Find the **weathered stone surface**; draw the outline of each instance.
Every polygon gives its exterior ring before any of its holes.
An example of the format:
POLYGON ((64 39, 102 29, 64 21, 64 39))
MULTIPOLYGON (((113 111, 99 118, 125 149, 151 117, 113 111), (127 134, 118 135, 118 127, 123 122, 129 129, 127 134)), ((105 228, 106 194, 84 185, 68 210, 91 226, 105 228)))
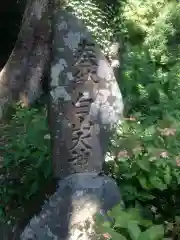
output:
POLYGON ((91 35, 84 26, 82 22, 72 15, 69 10, 65 9, 64 10, 56 8, 54 15, 53 43, 53 47, 51 71, 51 89, 49 105, 49 112, 50 126, 52 137, 54 176, 63 178, 69 174, 79 172, 100 172, 104 161, 104 157, 107 147, 110 132, 118 121, 122 118, 123 106, 122 97, 112 69, 106 59, 101 52, 99 48, 95 43, 91 35))
POLYGON ((120 202, 120 195, 119 190, 114 180, 106 176, 99 176, 95 173, 82 173, 80 174, 74 174, 65 178, 64 180, 60 181, 56 193, 50 197, 49 201, 45 203, 39 215, 32 218, 29 225, 25 229, 20 238, 22 240, 46 240, 50 239, 59 240, 87 240, 91 239, 97 240, 99 235, 97 233, 95 229, 94 215, 99 212, 103 214, 109 209, 120 202))

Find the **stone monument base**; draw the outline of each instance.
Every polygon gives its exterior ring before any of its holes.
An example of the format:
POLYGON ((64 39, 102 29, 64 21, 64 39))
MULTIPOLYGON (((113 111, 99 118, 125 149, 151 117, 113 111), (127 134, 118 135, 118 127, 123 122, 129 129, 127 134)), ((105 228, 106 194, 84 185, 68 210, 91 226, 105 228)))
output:
POLYGON ((59 181, 57 190, 44 205, 39 215, 32 218, 28 226, 26 227, 21 235, 21 240, 37 239, 40 240, 50 239, 59 240, 93 240, 99 239, 99 236, 95 229, 96 224, 94 219, 95 213, 104 213, 120 202, 120 192, 118 187, 114 180, 104 175, 99 175, 96 173, 80 173, 71 175, 60 181, 59 181))

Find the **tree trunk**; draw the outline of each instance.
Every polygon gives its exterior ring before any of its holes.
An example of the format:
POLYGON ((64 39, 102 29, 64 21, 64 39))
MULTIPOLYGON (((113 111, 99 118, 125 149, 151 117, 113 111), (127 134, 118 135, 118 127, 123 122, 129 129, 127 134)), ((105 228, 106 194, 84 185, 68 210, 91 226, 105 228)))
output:
POLYGON ((0 73, 0 119, 2 118, 6 109, 7 105, 14 101, 21 101, 23 105, 28 106, 35 101, 40 94, 42 89, 42 82, 43 74, 47 67, 48 62, 50 53, 49 48, 49 43, 51 32, 51 20, 52 0, 29 0, 26 5, 26 6, 22 21, 22 25, 16 42, 13 50, 7 62, 3 68, 0 73))
MULTIPOLYGON (((21 101, 23 105, 28 106, 33 103, 36 99, 41 94, 42 88, 42 80, 48 68, 50 53, 51 20, 53 0, 28 0, 26 4, 25 10, 23 15, 22 22, 19 34, 16 42, 12 52, 7 62, 3 68, 0 73, 0 122, 9 104, 10 104, 14 101, 21 101)), ((0 239, 4 240, 8 240, 19 239, 15 237, 16 233, 13 233, 11 227, 6 224, 0 224, 0 239)), ((20 230, 18 227, 16 232, 20 230)))

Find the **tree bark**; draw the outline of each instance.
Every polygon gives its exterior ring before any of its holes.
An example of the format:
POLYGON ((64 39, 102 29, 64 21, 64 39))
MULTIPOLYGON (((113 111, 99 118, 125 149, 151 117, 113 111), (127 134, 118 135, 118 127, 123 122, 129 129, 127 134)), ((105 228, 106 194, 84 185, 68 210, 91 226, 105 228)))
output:
POLYGON ((50 38, 51 32, 51 20, 52 0, 28 0, 24 13, 22 21, 22 25, 16 42, 13 50, 7 62, 3 68, 0 73, 0 119, 4 116, 4 111, 8 105, 14 101, 21 101, 23 105, 28 106, 34 102, 40 94, 42 90, 42 82, 43 74, 47 66, 50 54, 49 45, 50 38))
MULTIPOLYGON (((48 67, 50 56, 50 48, 51 26, 51 20, 52 12, 53 0, 28 0, 26 4, 25 10, 23 15, 22 22, 19 34, 13 50, 7 62, 3 68, 0 73, 0 122, 3 117, 7 109, 8 105, 15 101, 21 101, 23 105, 28 106, 32 104, 40 95, 42 90, 42 81, 48 67)), ((9 240, 18 239, 15 237, 16 233, 11 233, 11 226, 8 226, 8 224, 0 224, 0 235, 3 240, 9 240)), ((17 228, 17 233, 19 230, 17 228)))

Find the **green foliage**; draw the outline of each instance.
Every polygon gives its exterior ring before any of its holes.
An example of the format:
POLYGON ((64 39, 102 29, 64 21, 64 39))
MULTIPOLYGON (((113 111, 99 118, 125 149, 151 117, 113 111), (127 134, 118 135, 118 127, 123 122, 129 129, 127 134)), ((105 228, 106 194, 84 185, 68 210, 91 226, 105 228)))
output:
POLYGON ((8 212, 9 209, 14 209, 24 205, 26 201, 34 197, 40 190, 44 184, 51 175, 51 168, 50 153, 49 140, 46 119, 46 113, 44 109, 23 109, 17 106, 16 113, 7 125, 5 125, 0 129, 2 138, 0 148, 1 157, 3 158, 3 166, 1 166, 1 172, 6 178, 1 181, 0 190, 0 218, 8 217, 12 212, 8 212))
POLYGON ((121 239, 124 240, 145 240, 143 239, 152 240, 162 240, 164 235, 164 226, 162 225, 153 225, 153 223, 142 217, 140 212, 137 208, 133 208, 126 210, 122 209, 122 207, 118 205, 108 212, 108 216, 112 219, 112 223, 106 221, 101 218, 97 218, 98 225, 101 232, 105 232, 102 234, 105 236, 109 236, 106 238, 110 239, 117 240, 121 239))
MULTIPOLYGON (((178 239, 179 235, 179 225, 177 221, 177 217, 180 213, 180 200, 179 196, 180 190, 180 162, 179 158, 180 146, 179 118, 180 114, 179 106, 180 84, 180 63, 179 59, 180 53, 179 43, 180 29, 180 3, 173 1, 128 0, 121 2, 119 9, 119 16, 118 21, 121 28, 120 32, 124 42, 124 46, 122 59, 121 78, 119 82, 123 94, 125 105, 125 118, 122 124, 119 126, 115 135, 111 142, 110 153, 114 162, 108 162, 109 171, 119 184, 126 209, 138 207, 139 205, 143 210, 142 218, 145 214, 148 219, 152 221, 152 226, 145 229, 141 237, 137 238, 137 234, 139 230, 136 225, 132 225, 129 229, 134 229, 128 236, 124 235, 127 239, 163 239, 163 237, 168 237, 171 239, 178 239), (164 225, 164 234, 161 228, 155 226, 164 225), (158 234, 152 235, 157 230, 161 234, 158 238, 158 234)), ((117 216, 122 220, 122 224, 126 224, 127 232, 130 219, 125 223, 126 210, 117 216)), ((113 218, 117 217, 115 211, 113 218)), ((116 227, 112 225, 111 230, 116 227)), ((118 230, 118 233, 122 234, 122 232, 118 230)), ((111 239, 119 239, 115 237, 111 239)))

